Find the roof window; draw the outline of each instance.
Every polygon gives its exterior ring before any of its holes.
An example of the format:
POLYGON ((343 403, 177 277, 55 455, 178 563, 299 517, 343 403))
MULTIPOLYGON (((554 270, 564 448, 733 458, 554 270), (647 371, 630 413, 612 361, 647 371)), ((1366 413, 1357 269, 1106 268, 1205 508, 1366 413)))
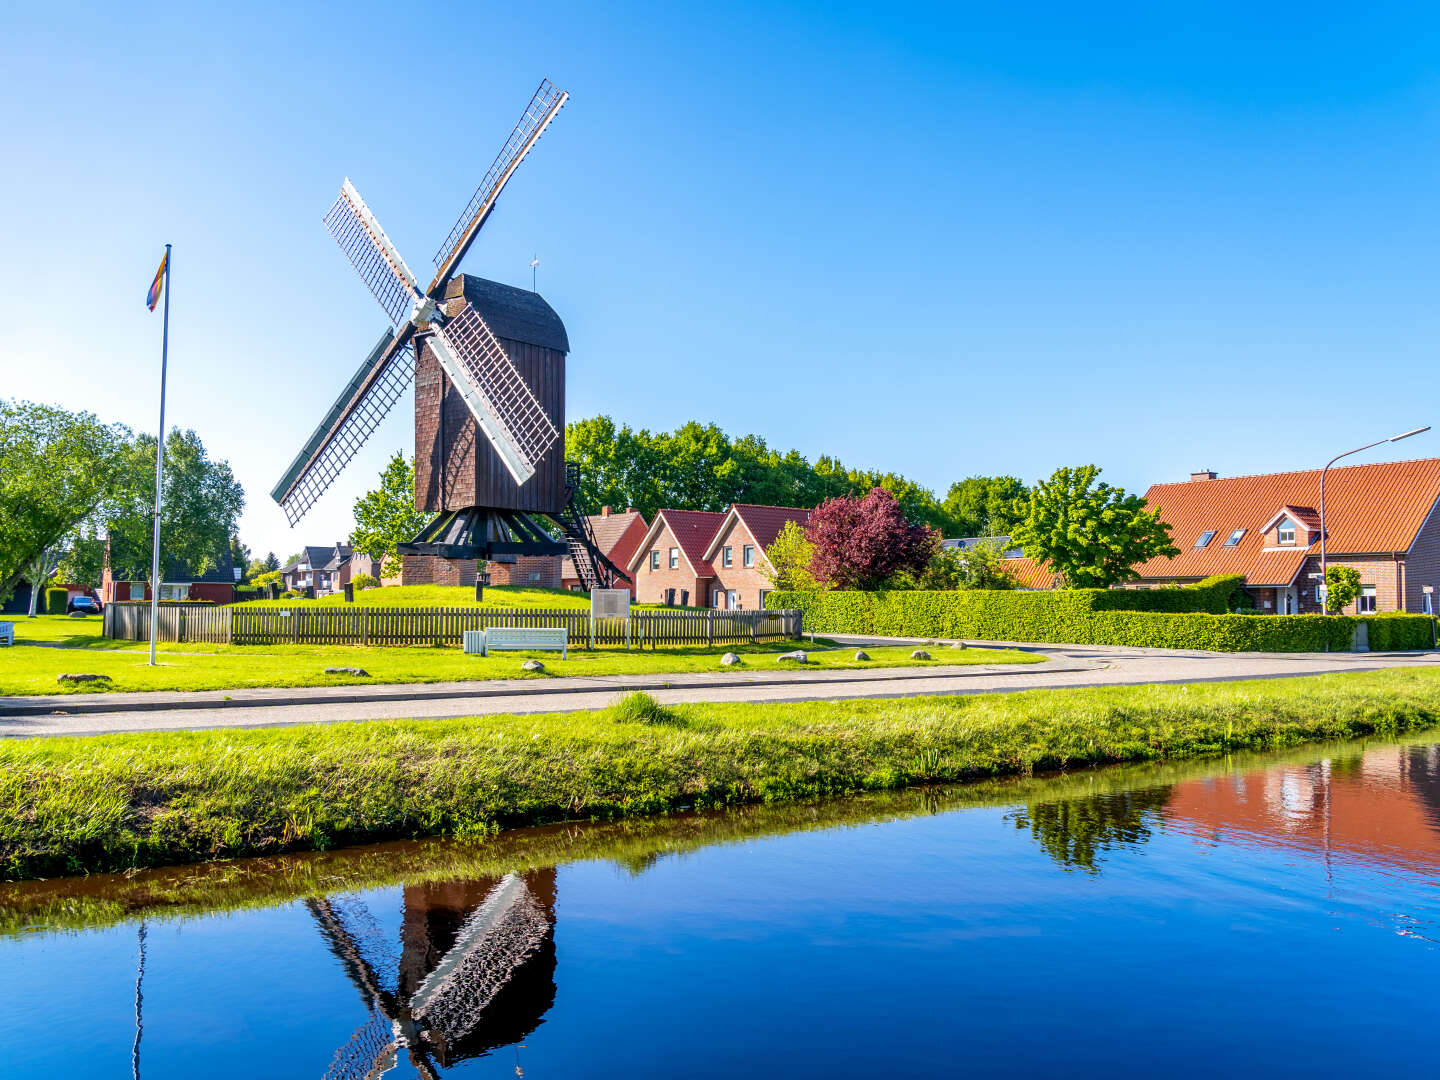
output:
POLYGON ((1224 546, 1231 547, 1237 545, 1247 532, 1246 528, 1241 527, 1234 530, 1229 536, 1225 542, 1224 546))
POLYGON ((1198 549, 1206 547, 1216 534, 1216 530, 1206 530, 1200 536, 1195 543, 1194 547, 1198 549))

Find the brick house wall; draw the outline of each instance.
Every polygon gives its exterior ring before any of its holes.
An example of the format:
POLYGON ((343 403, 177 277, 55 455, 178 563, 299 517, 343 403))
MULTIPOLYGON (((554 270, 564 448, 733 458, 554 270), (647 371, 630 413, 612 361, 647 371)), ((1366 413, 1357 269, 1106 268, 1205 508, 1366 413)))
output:
POLYGON ((432 585, 473 587, 477 579, 476 559, 447 559, 436 556, 407 555, 402 557, 401 583, 405 585, 432 585))
POLYGON ((489 561, 486 568, 489 575, 489 584, 496 586, 510 586, 556 588, 561 588, 561 556, 515 556, 513 562, 489 561))
POLYGON ((725 608, 729 606, 728 592, 736 591, 736 608, 742 610, 756 610, 762 608, 761 593, 774 587, 759 571, 765 554, 741 518, 735 516, 714 541, 715 554, 711 564, 714 575, 709 595, 703 600, 706 606, 725 608), (753 548, 753 566, 744 567, 744 550, 747 545, 753 548), (725 568, 723 552, 728 545, 732 553, 732 565, 725 568), (721 590, 720 603, 716 603, 715 590, 721 590))
POLYGON ((673 604, 697 607, 707 606, 712 578, 709 565, 702 565, 700 574, 691 566, 668 524, 663 524, 649 547, 639 553, 641 557, 635 572, 634 602, 656 604, 665 603, 667 590, 674 590, 673 604), (659 551, 659 570, 651 570, 650 551, 659 551), (672 548, 677 552, 677 566, 672 570, 669 565, 669 554, 672 548))
POLYGON ((1411 547, 1405 556, 1404 592, 1405 610, 1419 612, 1425 611, 1424 586, 1432 586, 1435 590, 1437 610, 1440 610, 1440 500, 1436 502, 1411 547))

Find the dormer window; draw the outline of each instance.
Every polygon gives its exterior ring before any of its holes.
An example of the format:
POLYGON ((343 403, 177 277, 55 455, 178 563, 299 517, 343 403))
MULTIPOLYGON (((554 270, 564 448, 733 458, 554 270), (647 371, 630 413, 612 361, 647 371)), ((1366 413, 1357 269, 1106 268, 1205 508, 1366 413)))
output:
POLYGON ((1296 541, 1296 523, 1287 517, 1281 519, 1277 526, 1277 539, 1279 544, 1284 545, 1294 544, 1296 541))
POLYGON ((1247 530, 1242 527, 1234 530, 1226 540, 1224 546, 1229 547, 1236 546, 1244 536, 1247 530))
POLYGON ((1200 536, 1195 543, 1194 547, 1197 549, 1206 547, 1216 535, 1216 530, 1206 530, 1200 536))

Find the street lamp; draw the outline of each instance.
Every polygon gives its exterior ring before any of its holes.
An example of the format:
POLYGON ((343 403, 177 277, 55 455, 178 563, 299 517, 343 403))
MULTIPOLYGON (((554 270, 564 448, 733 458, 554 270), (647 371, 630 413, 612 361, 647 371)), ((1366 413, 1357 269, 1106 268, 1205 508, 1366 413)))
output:
POLYGON ((1328 591, 1326 549, 1327 536, 1325 522, 1325 487, 1326 473, 1330 467, 1343 458, 1380 445, 1387 442, 1396 442, 1430 430, 1430 425, 1421 427, 1344 452, 1331 459, 1322 469, 1320 487, 1320 542, 1321 574, 1320 583, 1322 606, 1322 613, 1328 613, 1328 591))

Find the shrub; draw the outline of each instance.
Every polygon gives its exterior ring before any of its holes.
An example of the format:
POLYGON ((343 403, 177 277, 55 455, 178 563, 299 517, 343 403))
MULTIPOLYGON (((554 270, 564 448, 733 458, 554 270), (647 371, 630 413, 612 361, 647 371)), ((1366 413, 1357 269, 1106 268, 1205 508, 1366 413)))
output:
POLYGON ((359 573, 352 578, 351 583, 356 591, 374 588, 379 586, 379 582, 374 576, 364 573, 359 573))
POLYGON ((1155 590, 1074 590, 1014 592, 967 590, 940 593, 919 591, 798 593, 777 591, 766 596, 767 609, 799 608, 805 612, 804 627, 815 632, 873 634, 882 636, 956 638, 1236 651, 1348 651, 1356 623, 1369 622, 1370 646, 1374 651, 1431 648, 1433 622, 1429 616, 1400 614, 1364 617, 1305 615, 1288 616, 1227 614, 1224 604, 1233 594, 1234 579, 1218 578, 1194 586, 1155 590))
POLYGON ((281 571, 277 569, 258 574, 253 577, 250 583, 252 587, 259 588, 263 588, 270 584, 281 584, 281 571))
POLYGON ((68 603, 68 595, 67 590, 60 588, 47 588, 44 593, 45 599, 45 610, 47 614, 57 615, 63 615, 67 613, 68 603))

